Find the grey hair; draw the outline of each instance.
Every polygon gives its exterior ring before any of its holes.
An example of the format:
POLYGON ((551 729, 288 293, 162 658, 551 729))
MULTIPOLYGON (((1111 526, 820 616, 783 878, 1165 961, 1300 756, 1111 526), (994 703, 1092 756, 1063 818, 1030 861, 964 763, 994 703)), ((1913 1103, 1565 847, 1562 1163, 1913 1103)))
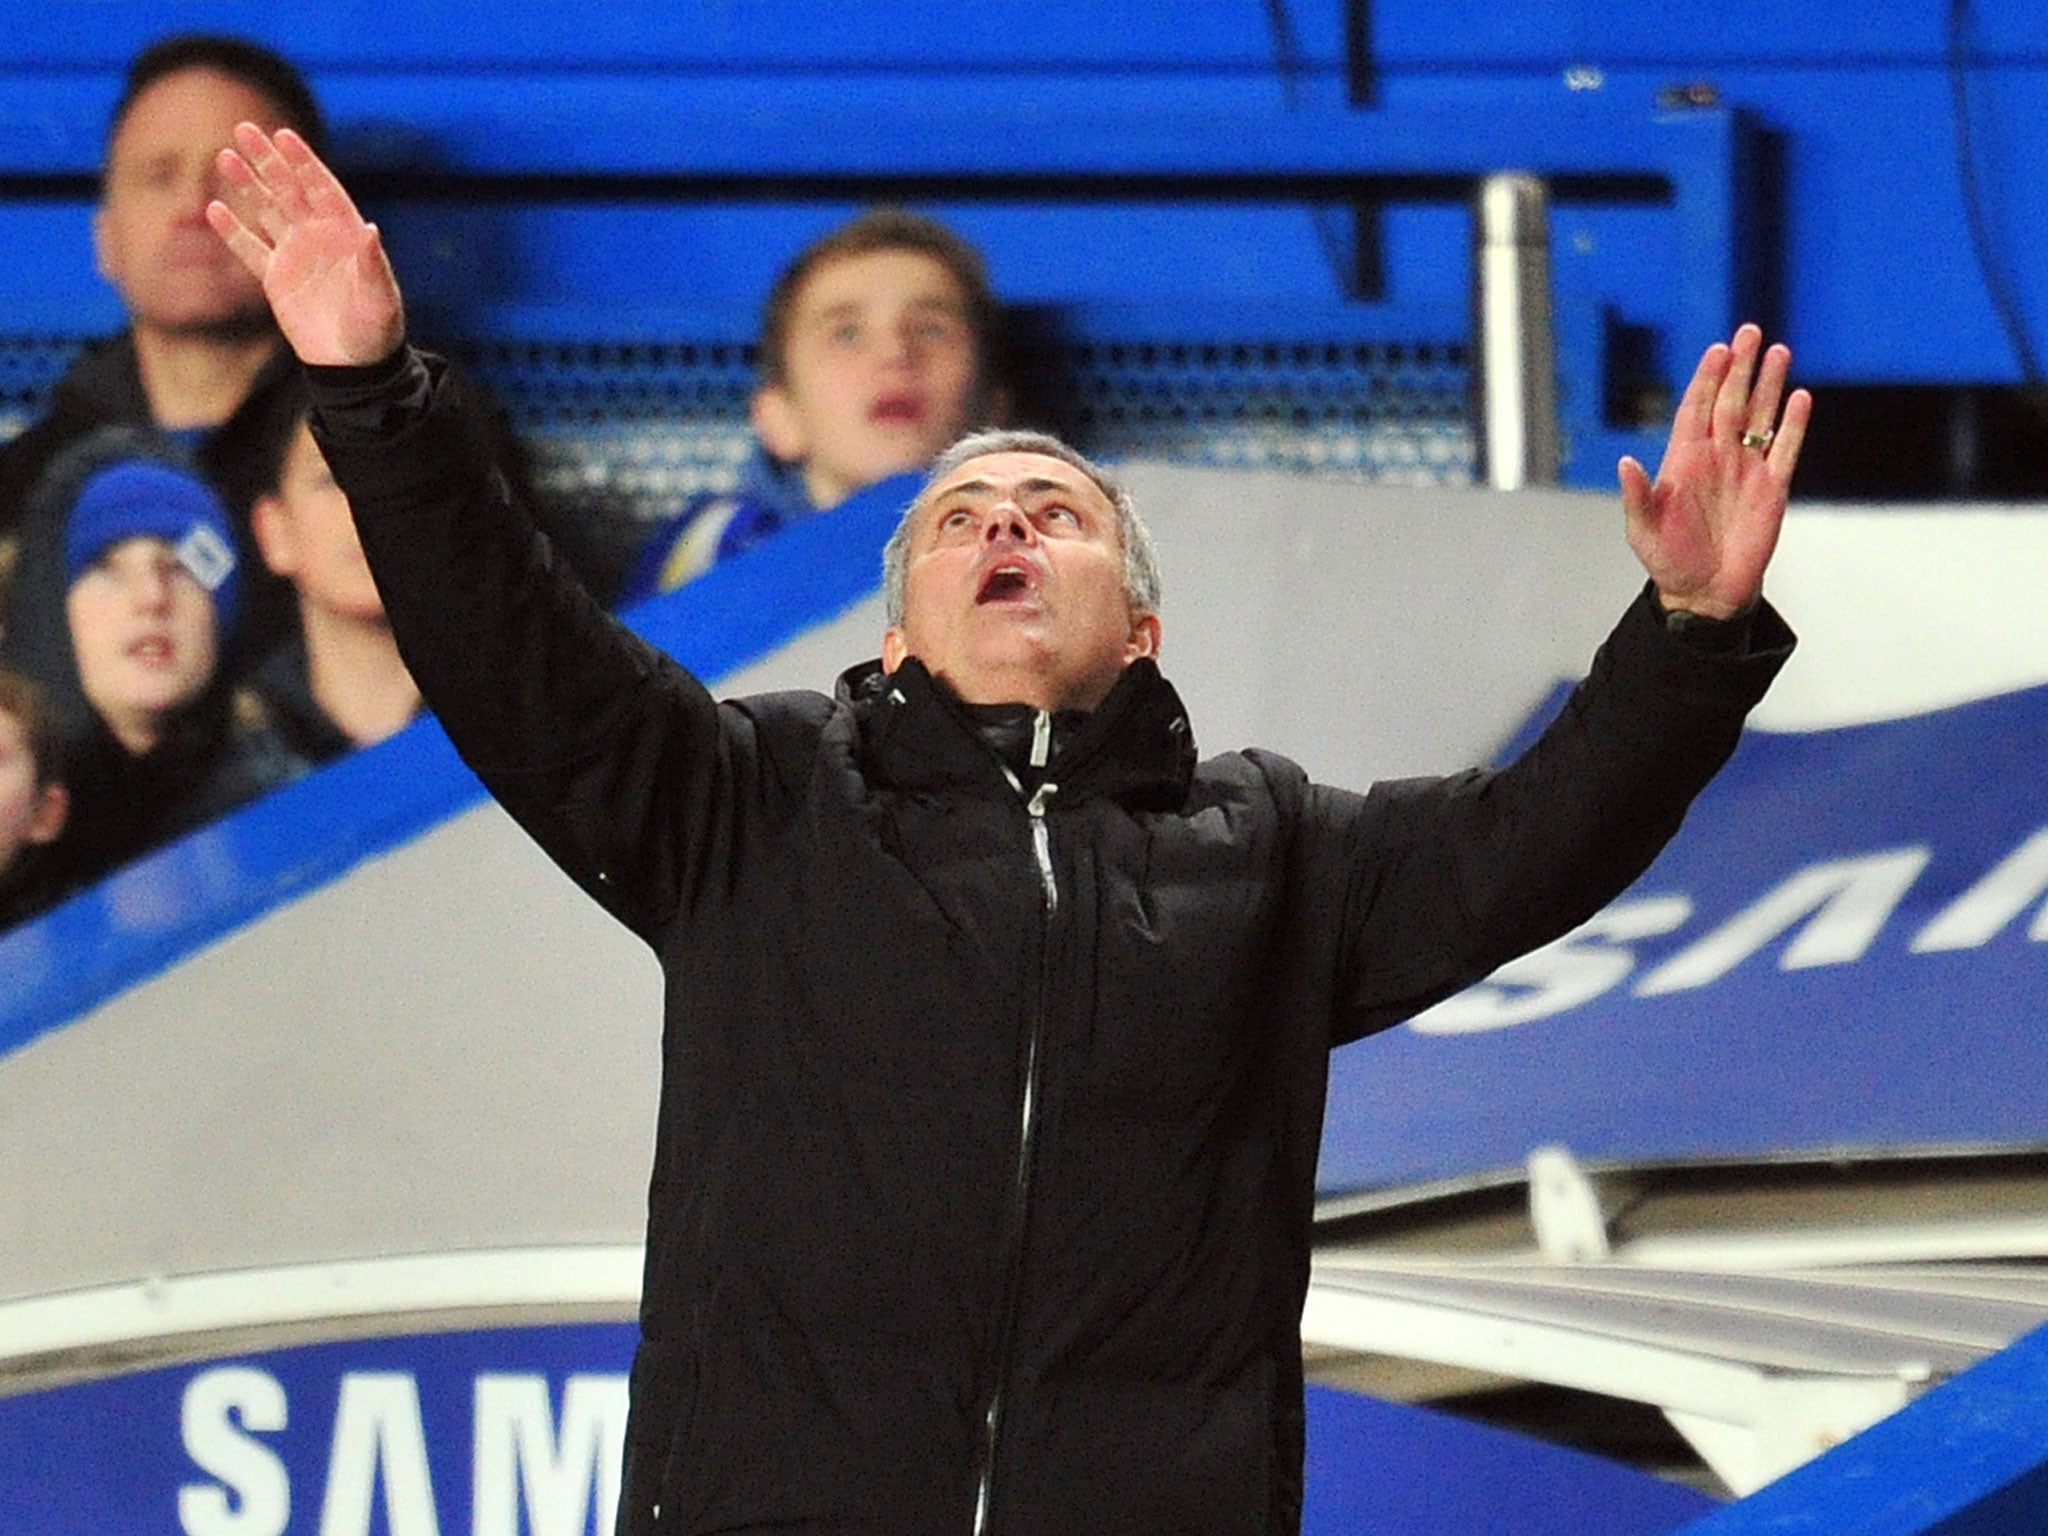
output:
POLYGON ((905 590, 910 538, 916 513, 930 488, 972 459, 1000 453, 1029 453, 1055 458, 1080 471, 1101 490, 1114 509, 1123 556, 1125 597, 1134 614, 1157 614, 1160 605, 1161 579, 1156 547, 1126 488, 1106 470, 1058 438, 1046 433, 1019 429, 973 431, 944 450, 933 463, 918 494, 904 512, 882 551, 886 623, 900 627, 905 618, 905 590))

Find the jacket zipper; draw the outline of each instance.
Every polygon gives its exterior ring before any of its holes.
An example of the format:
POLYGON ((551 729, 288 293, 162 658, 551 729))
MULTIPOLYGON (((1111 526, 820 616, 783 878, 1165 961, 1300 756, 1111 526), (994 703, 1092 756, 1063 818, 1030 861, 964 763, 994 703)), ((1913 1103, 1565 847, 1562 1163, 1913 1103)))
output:
MULTIPOLYGON (((1046 995, 1054 919, 1059 907, 1059 891, 1051 854, 1046 808, 1058 786, 1046 781, 1026 801, 1032 849, 1040 878, 1042 901, 1041 974, 1027 1039, 1024 1069, 1019 1098, 1018 1135, 995 1367, 982 1417, 973 1536, 988 1536, 995 1491, 996 1459, 1022 1294, 1022 1278, 1035 1154, 1046 995)), ((1032 753, 1032 766, 1043 766, 1050 717, 1041 711, 1032 753)))

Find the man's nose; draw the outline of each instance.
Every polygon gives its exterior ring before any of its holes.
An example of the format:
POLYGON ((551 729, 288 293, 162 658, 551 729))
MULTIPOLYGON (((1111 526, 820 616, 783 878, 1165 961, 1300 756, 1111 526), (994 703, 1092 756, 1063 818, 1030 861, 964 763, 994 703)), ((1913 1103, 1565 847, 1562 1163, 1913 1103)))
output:
POLYGON ((1035 532, 1029 520, 1013 502, 1001 502, 992 507, 984 526, 984 540, 990 543, 1011 541, 1029 544, 1035 541, 1035 532))

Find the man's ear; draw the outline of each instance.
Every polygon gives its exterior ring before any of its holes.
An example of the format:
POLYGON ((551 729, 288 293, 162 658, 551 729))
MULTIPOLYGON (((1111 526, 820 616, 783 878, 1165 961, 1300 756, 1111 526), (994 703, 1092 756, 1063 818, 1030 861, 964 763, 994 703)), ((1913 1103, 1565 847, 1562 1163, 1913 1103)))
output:
POLYGON ((58 837, 67 821, 70 805, 68 791, 62 783, 49 783, 38 792, 36 806, 25 830, 25 842, 32 844, 48 844, 58 837))
POLYGON ((276 493, 265 493, 253 503, 250 514, 251 530, 265 564, 274 574, 288 578, 296 574, 296 542, 292 521, 276 493))
POLYGON ((807 458, 809 450, 808 439, 800 415, 786 388, 780 385, 766 385, 757 390, 750 401, 750 422, 758 439, 770 455, 785 462, 800 463, 807 458))
POLYGON ((909 655, 907 640, 901 626, 890 626, 885 631, 882 641, 881 661, 885 673, 894 673, 909 655))
POLYGON ((1126 647, 1126 663, 1142 657, 1156 658, 1160 652, 1162 628, 1159 616, 1155 613, 1146 613, 1135 619, 1126 647))

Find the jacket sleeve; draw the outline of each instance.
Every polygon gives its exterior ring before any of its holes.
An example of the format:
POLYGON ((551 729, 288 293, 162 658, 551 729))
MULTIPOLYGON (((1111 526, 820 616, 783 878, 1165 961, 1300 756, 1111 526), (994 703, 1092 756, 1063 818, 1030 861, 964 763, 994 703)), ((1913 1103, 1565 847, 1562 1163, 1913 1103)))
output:
POLYGON ((1793 649, 1793 633, 1766 603, 1753 614, 1748 645, 1735 653, 1706 652, 1670 633, 1647 585, 1596 655, 1588 674, 1538 740, 1505 769, 1378 784, 1365 796, 1312 786, 1304 825, 1326 890, 1341 889, 1342 964, 1333 1045, 1399 1022, 1585 921, 1637 879, 1677 830, 1690 803, 1734 751, 1745 718, 1793 649))
POLYGON ((577 883, 651 944, 722 841, 735 776, 749 759, 750 727, 738 713, 721 711, 693 676, 610 618, 559 560, 496 464, 489 418, 439 359, 408 349, 371 369, 309 368, 315 437, 349 503, 403 658, 460 754, 509 813, 577 883))

